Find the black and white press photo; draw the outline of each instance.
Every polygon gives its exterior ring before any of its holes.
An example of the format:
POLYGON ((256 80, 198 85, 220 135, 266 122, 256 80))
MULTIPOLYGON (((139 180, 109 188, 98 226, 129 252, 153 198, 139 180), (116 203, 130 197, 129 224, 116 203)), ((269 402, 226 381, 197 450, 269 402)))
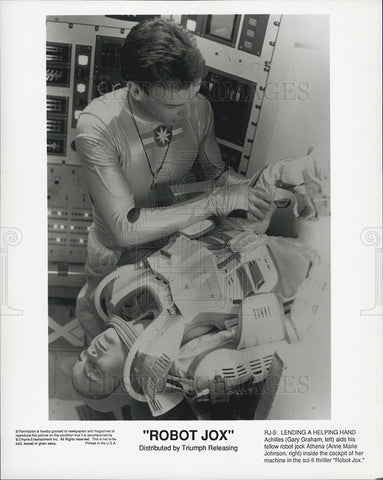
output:
POLYGON ((126 14, 46 16, 46 126, 48 230, 49 420, 331 420, 330 255, 330 15, 260 14, 255 13, 237 14, 130 15, 126 14))

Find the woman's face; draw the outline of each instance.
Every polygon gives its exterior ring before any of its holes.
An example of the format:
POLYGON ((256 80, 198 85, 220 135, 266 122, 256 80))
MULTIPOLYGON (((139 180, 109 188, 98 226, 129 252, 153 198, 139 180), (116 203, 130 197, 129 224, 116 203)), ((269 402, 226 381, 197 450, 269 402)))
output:
POLYGON ((92 340, 88 348, 81 353, 79 359, 74 366, 72 378, 75 388, 81 393, 94 394, 99 395, 111 393, 117 385, 121 377, 125 360, 127 355, 117 334, 113 328, 108 328, 92 340))

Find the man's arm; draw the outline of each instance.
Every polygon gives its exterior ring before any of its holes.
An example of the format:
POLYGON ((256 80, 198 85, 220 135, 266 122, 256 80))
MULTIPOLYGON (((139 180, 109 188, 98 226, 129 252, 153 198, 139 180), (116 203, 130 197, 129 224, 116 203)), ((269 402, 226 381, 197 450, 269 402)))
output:
POLYGON ((239 185, 228 188, 218 188, 213 190, 197 200, 162 208, 136 208, 133 195, 126 177, 118 161, 118 152, 106 125, 96 117, 85 113, 81 115, 78 124, 78 134, 76 138, 76 148, 82 164, 84 177, 94 204, 95 209, 113 235, 119 247, 135 247, 140 244, 154 241, 164 236, 183 229, 212 215, 222 216, 227 215, 233 210, 239 209, 250 210, 246 185, 239 185))

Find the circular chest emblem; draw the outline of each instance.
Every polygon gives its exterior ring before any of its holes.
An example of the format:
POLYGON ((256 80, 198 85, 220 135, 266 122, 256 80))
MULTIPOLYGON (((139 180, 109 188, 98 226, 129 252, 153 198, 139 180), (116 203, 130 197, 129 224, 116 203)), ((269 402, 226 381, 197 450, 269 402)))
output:
POLYGON ((167 145, 170 143, 172 136, 172 130, 168 127, 164 125, 161 125, 154 130, 154 138, 157 144, 162 147, 167 145))

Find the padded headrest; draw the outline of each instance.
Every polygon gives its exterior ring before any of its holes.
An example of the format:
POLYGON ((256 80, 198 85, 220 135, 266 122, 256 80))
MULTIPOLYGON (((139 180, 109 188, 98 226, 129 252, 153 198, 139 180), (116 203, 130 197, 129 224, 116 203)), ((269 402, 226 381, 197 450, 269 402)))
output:
POLYGON ((129 303, 129 298, 136 293, 140 295, 146 292, 148 301, 154 302, 156 310, 159 312, 163 310, 171 309, 174 307, 168 283, 164 278, 148 269, 139 269, 135 266, 127 265, 117 269, 102 280, 96 289, 94 301, 97 312, 104 321, 107 321, 109 315, 114 314, 120 316, 125 303, 129 303))

